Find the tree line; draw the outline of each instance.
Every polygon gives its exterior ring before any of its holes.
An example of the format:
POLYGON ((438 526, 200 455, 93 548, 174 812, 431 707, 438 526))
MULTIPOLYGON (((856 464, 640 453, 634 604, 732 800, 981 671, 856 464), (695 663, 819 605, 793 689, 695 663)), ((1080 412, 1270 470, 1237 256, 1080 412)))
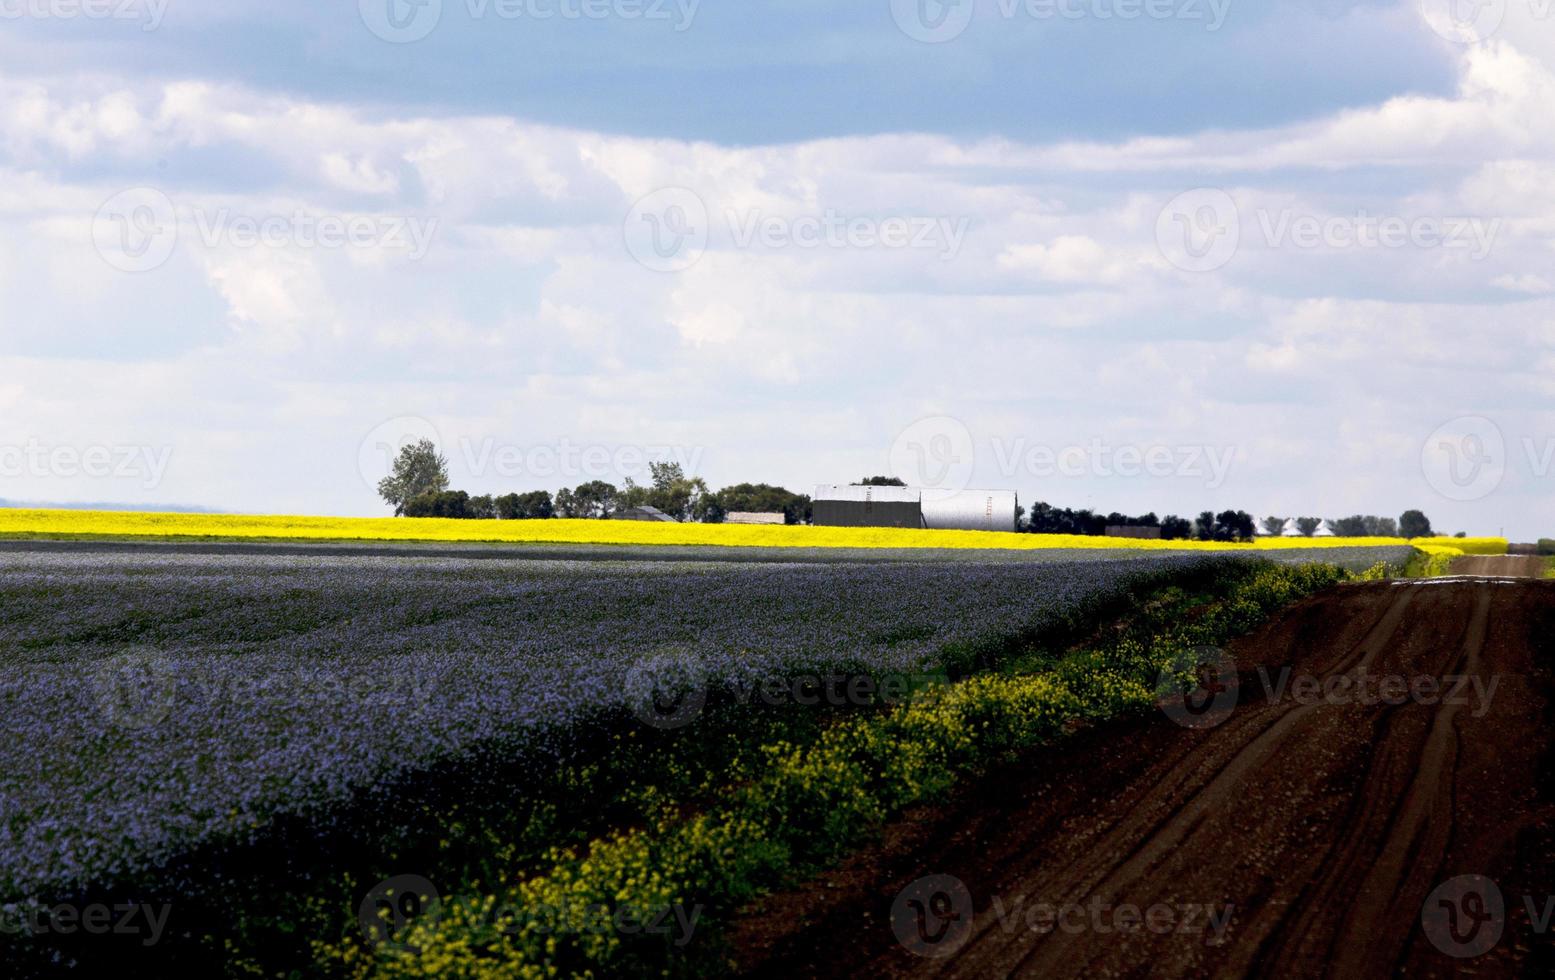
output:
POLYGON ((712 492, 701 477, 686 477, 680 464, 672 462, 650 462, 650 483, 641 486, 628 476, 621 487, 602 480, 593 480, 552 493, 543 490, 494 496, 450 490, 446 459, 428 439, 402 448, 392 465, 392 473, 378 484, 379 494, 398 516, 491 519, 608 518, 623 511, 650 505, 678 521, 717 523, 733 512, 783 512, 786 524, 806 523, 811 518, 811 498, 768 484, 741 483, 712 492))
MULTIPOLYGON (((552 493, 544 490, 495 496, 450 490, 446 459, 429 439, 402 448, 377 490, 398 516, 491 519, 607 518, 633 508, 652 506, 678 521, 717 523, 733 512, 782 512, 787 524, 809 523, 812 515, 812 498, 769 484, 740 483, 713 492, 700 477, 687 478, 678 462, 650 462, 650 483, 641 486, 628 476, 621 487, 596 479, 552 493)), ((1288 519, 1270 515, 1259 522, 1243 510, 1203 511, 1194 520, 1170 514, 1160 518, 1153 512, 1138 516, 1057 507, 1039 501, 1017 515, 1020 530, 1033 533, 1103 535, 1109 526, 1159 528, 1161 538, 1224 541, 1249 541, 1259 530, 1270 536, 1282 534, 1288 519)), ((1362 514, 1328 521, 1337 537, 1428 537, 1433 534, 1429 521, 1420 510, 1407 510, 1397 520, 1362 514)), ((1317 517, 1297 517, 1294 525, 1303 536, 1312 536, 1323 521, 1317 517)), ((895 477, 869 476, 853 485, 906 486, 895 477)))

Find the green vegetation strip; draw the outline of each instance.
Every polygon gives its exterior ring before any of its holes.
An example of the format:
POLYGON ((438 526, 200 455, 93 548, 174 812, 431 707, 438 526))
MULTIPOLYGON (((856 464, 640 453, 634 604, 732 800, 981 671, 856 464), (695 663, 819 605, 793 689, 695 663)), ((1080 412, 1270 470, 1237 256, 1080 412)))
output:
MULTIPOLYGON (((929 689, 908 703, 875 712, 843 715, 804 742, 780 738, 737 756, 704 806, 693 812, 666 803, 643 825, 549 852, 542 869, 503 886, 450 896, 396 934, 395 945, 373 948, 356 936, 315 944, 318 966, 335 975, 411 977, 534 977, 568 975, 685 975, 718 971, 725 963, 715 936, 733 911, 755 896, 801 877, 857 846, 906 806, 936 798, 961 779, 1011 753, 1056 741, 1080 724, 1155 707, 1160 676, 1194 660, 1187 652, 1244 633, 1287 604, 1346 578, 1344 572, 1327 565, 1277 566, 1261 564, 1229 568, 1207 596, 1173 587, 1162 590, 1107 639, 1063 655, 1032 650, 1002 670, 929 689), (684 945, 685 929, 645 930, 634 919, 653 910, 677 910, 682 922, 695 915, 695 944, 684 945)), ((676 759, 659 762, 674 771, 676 759)))

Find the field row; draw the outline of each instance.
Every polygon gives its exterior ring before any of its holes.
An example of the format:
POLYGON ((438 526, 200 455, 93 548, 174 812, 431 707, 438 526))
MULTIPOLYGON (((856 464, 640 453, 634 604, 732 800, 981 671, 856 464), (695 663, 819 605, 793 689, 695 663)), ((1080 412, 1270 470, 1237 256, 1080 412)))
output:
POLYGON ((1256 552, 1275 550, 1416 546, 1425 549, 1452 549, 1465 554, 1504 554, 1508 543, 1500 538, 1433 538, 1410 541, 1398 538, 1261 538, 1249 543, 1131 539, 1094 536, 907 529, 677 523, 598 520, 546 520, 478 521, 431 518, 350 518, 33 510, 0 510, 0 538, 149 538, 164 539, 602 544, 796 548, 975 549, 1005 550, 1090 549, 1158 551, 1217 551, 1256 552))

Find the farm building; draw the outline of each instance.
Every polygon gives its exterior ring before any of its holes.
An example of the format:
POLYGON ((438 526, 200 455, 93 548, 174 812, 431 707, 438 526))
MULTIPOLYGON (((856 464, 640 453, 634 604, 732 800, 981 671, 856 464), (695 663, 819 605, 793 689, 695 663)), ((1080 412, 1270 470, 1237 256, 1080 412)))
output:
POLYGON ((1007 490, 966 490, 949 494, 929 490, 923 492, 921 503, 925 527, 933 529, 976 530, 1013 532, 1017 530, 1018 504, 1017 493, 1007 490))
POLYGON ((1279 536, 1286 537, 1300 537, 1304 536, 1300 530, 1295 518, 1290 518, 1285 521, 1279 536))
POLYGON ((1315 537, 1335 537, 1336 533, 1328 520, 1324 519, 1319 524, 1313 535, 1315 537))
POLYGON ((1117 525, 1108 525, 1105 529, 1105 536, 1138 539, 1160 539, 1162 535, 1162 530, 1159 526, 1117 525))
POLYGON ((924 526, 920 491, 904 487, 878 486, 821 485, 817 487, 813 497, 812 522, 820 526, 843 526, 920 528, 924 526))
POLYGON ((619 520, 676 522, 675 518, 650 505, 644 505, 617 511, 611 514, 611 519, 619 520))
POLYGON ((724 518, 725 523, 736 524, 775 524, 780 525, 786 522, 785 514, 780 511, 777 512, 728 512, 724 518))
POLYGON ((823 526, 911 527, 937 529, 1016 531, 1018 500, 1014 491, 994 490, 967 490, 949 494, 902 487, 824 485, 815 488, 812 523, 823 526))

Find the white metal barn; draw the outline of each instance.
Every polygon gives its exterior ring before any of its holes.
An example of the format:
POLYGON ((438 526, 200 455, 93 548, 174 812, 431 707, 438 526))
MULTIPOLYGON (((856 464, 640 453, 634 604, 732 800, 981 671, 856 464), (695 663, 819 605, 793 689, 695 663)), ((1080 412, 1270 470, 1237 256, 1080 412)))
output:
POLYGON ((918 527, 934 529, 1016 531, 1018 500, 1015 492, 1006 490, 967 490, 951 493, 915 488, 883 486, 823 485, 817 487, 813 498, 812 519, 814 524, 824 526, 918 527))
POLYGON ((965 490, 951 494, 944 494, 931 490, 922 492, 921 505, 925 527, 932 529, 977 530, 1015 532, 1017 528, 1017 515, 1018 501, 1016 492, 1008 490, 965 490))
POLYGON ((899 527, 920 528, 924 526, 920 491, 910 488, 887 486, 822 485, 817 487, 812 498, 812 522, 819 526, 899 527))

